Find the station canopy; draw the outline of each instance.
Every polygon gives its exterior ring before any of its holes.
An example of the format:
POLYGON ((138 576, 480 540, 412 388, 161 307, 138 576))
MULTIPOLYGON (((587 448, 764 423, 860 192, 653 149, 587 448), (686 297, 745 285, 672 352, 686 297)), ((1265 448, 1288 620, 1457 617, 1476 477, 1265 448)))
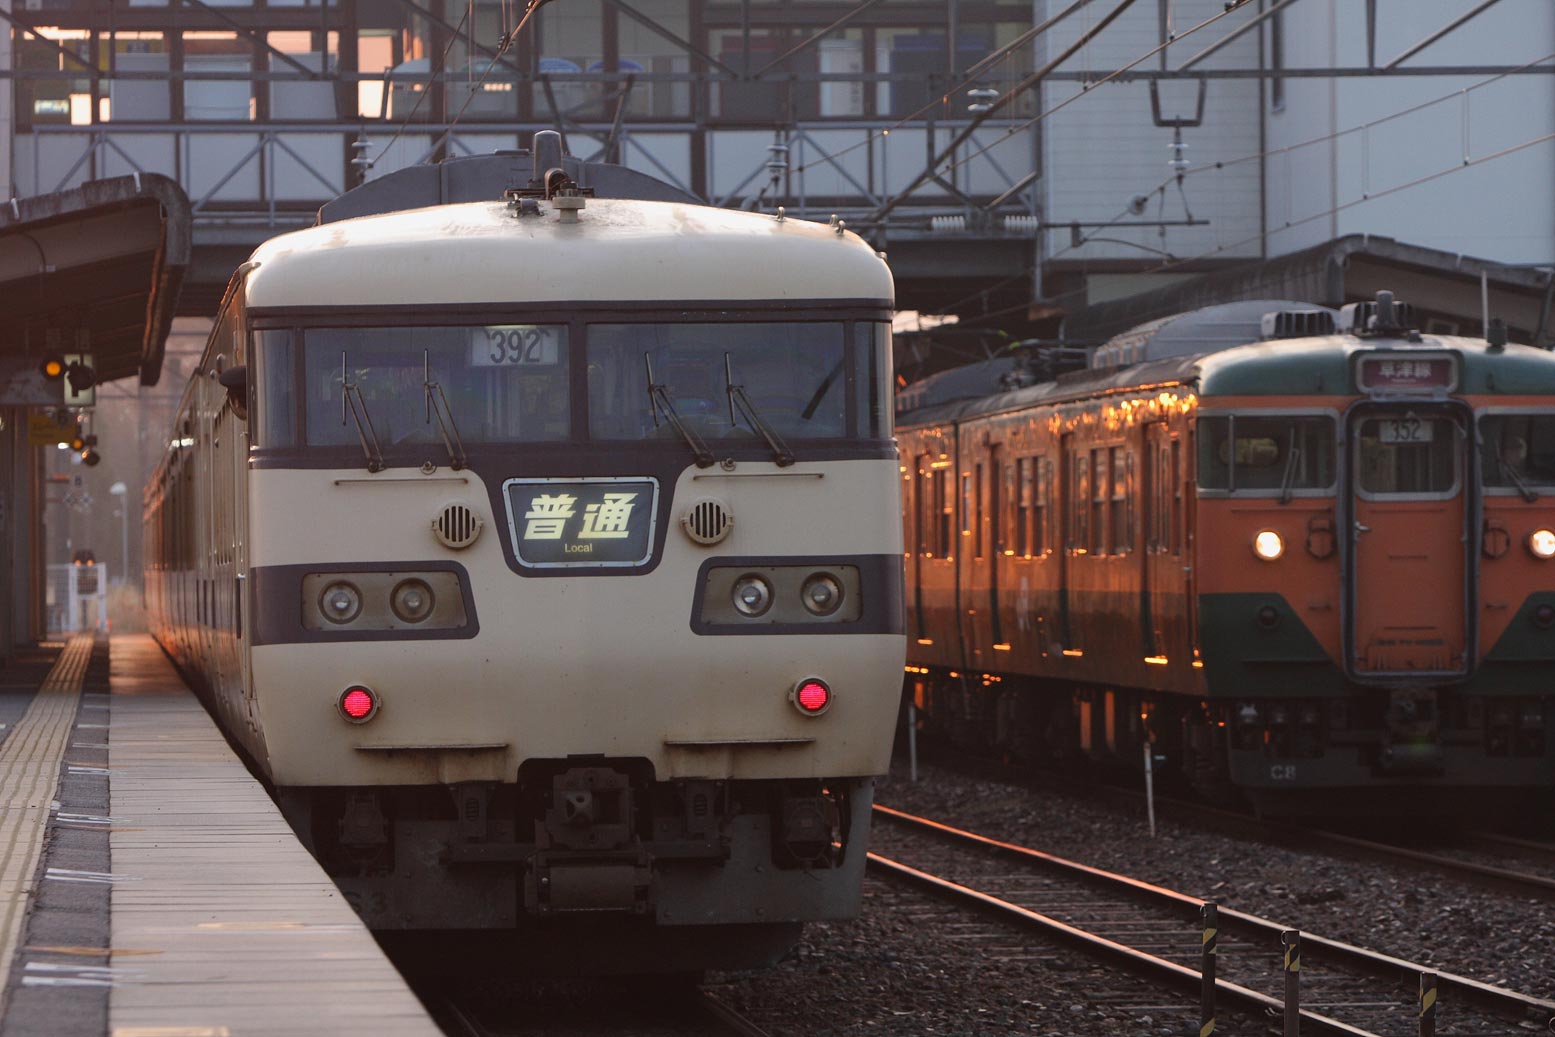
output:
POLYGON ((137 377, 141 385, 154 385, 160 377, 165 343, 190 259, 192 218, 189 199, 174 181, 151 173, 91 181, 71 190, 0 203, 0 400, 0 404, 46 406, 62 402, 59 382, 45 382, 38 367, 48 355, 87 355, 98 382, 137 377))

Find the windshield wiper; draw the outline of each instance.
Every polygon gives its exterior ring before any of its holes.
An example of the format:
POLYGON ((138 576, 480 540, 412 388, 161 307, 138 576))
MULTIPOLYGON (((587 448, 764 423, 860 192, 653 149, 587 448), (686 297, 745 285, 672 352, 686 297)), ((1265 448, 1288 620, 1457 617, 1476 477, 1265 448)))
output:
POLYGON ((380 445, 369 416, 366 403, 357 384, 348 380, 347 352, 342 351, 342 412, 341 425, 345 426, 348 412, 355 423, 361 444, 367 459, 367 470, 373 473, 383 470, 384 464, 380 445))
POLYGON ((431 376, 428 350, 424 350, 424 389, 428 424, 436 416, 439 429, 450 458, 451 470, 458 471, 468 467, 467 458, 453 414, 440 383, 433 381, 431 376))
POLYGON ((735 412, 737 407, 746 420, 765 440, 774 453, 777 466, 784 467, 795 464, 795 456, 778 435, 760 415, 742 385, 733 383, 730 354, 725 352, 726 392, 729 398, 731 426, 736 424, 735 412))
POLYGON ((1288 504, 1292 497, 1292 492, 1297 464, 1300 456, 1300 450, 1295 444, 1295 433, 1293 429, 1288 449, 1288 454, 1284 474, 1283 472, 1279 502, 1282 505, 1288 504))
POLYGON ((702 440, 686 426, 674 404, 667 386, 654 381, 650 355, 645 351, 644 358, 651 412, 655 428, 659 427, 659 416, 661 406, 668 421, 691 449, 697 466, 702 469, 711 466, 714 461, 713 454, 702 440))
POLYGON ((1529 486, 1512 465, 1503 458, 1498 458, 1498 468, 1514 485, 1519 491, 1524 501, 1530 503, 1537 501, 1541 496, 1529 486))

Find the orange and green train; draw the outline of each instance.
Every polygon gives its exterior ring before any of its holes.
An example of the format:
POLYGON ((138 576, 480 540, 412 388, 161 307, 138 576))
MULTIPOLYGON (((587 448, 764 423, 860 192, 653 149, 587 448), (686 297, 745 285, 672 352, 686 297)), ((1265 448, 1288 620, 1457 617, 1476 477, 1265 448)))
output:
POLYGON ((910 690, 926 720, 962 743, 1027 758, 1084 757, 1142 765, 1144 747, 1205 791, 1237 790, 1268 806, 1327 790, 1352 803, 1363 790, 1466 792, 1477 802, 1489 791, 1555 789, 1555 353, 1498 341, 1420 334, 1408 328, 1408 309, 1387 295, 1335 312, 1278 301, 1232 303, 1157 321, 1115 338, 1095 353, 1091 368, 1037 384, 967 395, 968 372, 904 390, 898 424, 902 463, 910 690))

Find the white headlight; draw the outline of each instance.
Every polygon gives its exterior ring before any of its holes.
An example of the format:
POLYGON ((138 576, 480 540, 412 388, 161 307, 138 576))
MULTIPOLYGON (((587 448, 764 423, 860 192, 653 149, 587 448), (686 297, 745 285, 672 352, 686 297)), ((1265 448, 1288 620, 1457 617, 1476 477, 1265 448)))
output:
POLYGON ((772 603, 772 588, 766 579, 756 574, 748 574, 739 578, 735 583, 732 590, 732 603, 737 611, 748 617, 756 617, 765 613, 772 603))
POLYGON ((1252 546, 1256 555, 1265 561, 1273 561, 1282 556, 1284 548, 1283 541, 1279 534, 1272 530, 1262 530, 1255 535, 1252 546))
POLYGON ((1548 529, 1538 529, 1529 535, 1528 544, 1530 550, 1537 558, 1546 559, 1555 557, 1555 532, 1548 529))
POLYGON ((361 600, 360 593, 354 585, 345 581, 338 581, 328 585, 320 595, 319 603, 322 614, 332 623, 341 624, 347 623, 355 619, 361 610, 361 600))

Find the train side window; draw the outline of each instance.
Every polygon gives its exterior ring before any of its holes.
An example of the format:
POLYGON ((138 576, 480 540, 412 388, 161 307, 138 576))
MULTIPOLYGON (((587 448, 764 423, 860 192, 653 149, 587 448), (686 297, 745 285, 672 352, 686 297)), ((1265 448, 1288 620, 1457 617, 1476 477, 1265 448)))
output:
POLYGON ((986 520, 993 511, 988 504, 989 486, 988 476, 991 470, 985 468, 984 464, 976 464, 973 487, 974 494, 973 505, 973 524, 974 556, 980 559, 984 557, 987 535, 985 531, 986 520))
POLYGON ((949 492, 947 473, 945 469, 938 469, 934 471, 936 526, 937 532, 935 554, 939 557, 948 559, 951 555, 953 512, 953 502, 949 492))
POLYGON ((1014 539, 1014 549, 1017 556, 1029 558, 1033 555, 1032 526, 1034 503, 1034 458, 1016 458, 1016 477, 1017 485, 1014 539))
POLYGON ((1133 537, 1132 507, 1133 487, 1133 454, 1120 447, 1112 447, 1108 453, 1112 479, 1111 492, 1110 522, 1112 538, 1112 553, 1117 554, 1131 553, 1133 537))
POLYGON ((1091 488, 1092 504, 1090 552, 1096 555, 1106 555, 1108 546, 1107 527, 1107 515, 1111 484, 1108 468, 1108 450, 1096 449, 1090 453, 1093 472, 1091 488))
POLYGON ((287 329, 256 332, 254 353, 250 367, 250 380, 256 403, 253 430, 256 445, 272 448, 296 446, 297 394, 294 389, 296 351, 293 332, 287 329))
POLYGON ((969 539, 972 534, 972 473, 965 471, 961 475, 961 539, 969 539))
POLYGON ((916 532, 916 549, 920 555, 929 555, 932 549, 931 532, 934 522, 932 507, 932 483, 931 454, 921 454, 917 460, 917 492, 915 522, 916 532))
POLYGON ((1173 438, 1170 444, 1170 486, 1171 502, 1170 525, 1168 532, 1168 543, 1172 554, 1177 555, 1182 553, 1183 505, 1183 481, 1181 469, 1181 444, 1179 439, 1173 438))
POLYGON ((1075 450, 1071 456, 1071 495, 1069 505, 1070 527, 1067 548, 1075 553, 1084 554, 1089 550, 1091 468, 1089 454, 1082 450, 1075 450))
POLYGON ((1052 511, 1054 474, 1052 461, 1044 457, 1038 457, 1035 462, 1037 467, 1037 491, 1033 533, 1034 553, 1039 556, 1046 555, 1053 547, 1054 540, 1052 511))

